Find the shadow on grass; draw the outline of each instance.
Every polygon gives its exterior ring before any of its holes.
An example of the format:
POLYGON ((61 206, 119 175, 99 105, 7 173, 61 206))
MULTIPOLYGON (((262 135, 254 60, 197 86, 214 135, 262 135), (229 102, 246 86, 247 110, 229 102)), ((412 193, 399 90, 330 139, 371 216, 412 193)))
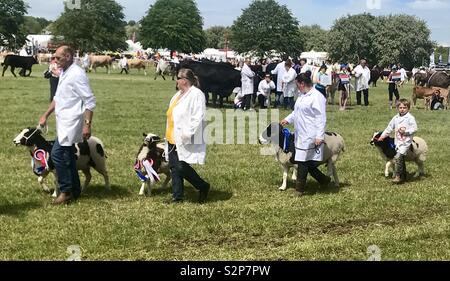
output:
MULTIPOLYGON (((225 192, 220 190, 215 190, 212 187, 208 195, 207 202, 211 202, 224 201, 231 199, 233 193, 229 192, 225 192)), ((196 203, 198 200, 198 192, 195 188, 190 185, 185 184, 185 196, 184 201, 189 202, 196 203)), ((171 188, 170 182, 167 187, 163 188, 159 187, 155 187, 151 189, 151 196, 157 196, 170 197, 172 193, 171 188)))
POLYGON ((113 185, 111 186, 111 190, 106 190, 104 185, 91 185, 86 188, 86 189, 82 191, 82 193, 81 197, 84 198, 106 198, 111 199, 128 197, 132 195, 132 194, 128 189, 120 187, 121 186, 113 185))
POLYGON ((333 183, 329 186, 325 188, 321 188, 319 184, 315 182, 311 183, 312 182, 308 182, 305 194, 306 196, 310 195, 319 194, 336 194, 340 192, 343 189, 352 185, 348 183, 343 183, 341 182, 339 187, 334 187, 333 183))
POLYGON ((0 217, 1 215, 14 216, 23 216, 29 210, 39 208, 43 205, 37 202, 23 202, 25 203, 8 204, 0 205, 0 217))

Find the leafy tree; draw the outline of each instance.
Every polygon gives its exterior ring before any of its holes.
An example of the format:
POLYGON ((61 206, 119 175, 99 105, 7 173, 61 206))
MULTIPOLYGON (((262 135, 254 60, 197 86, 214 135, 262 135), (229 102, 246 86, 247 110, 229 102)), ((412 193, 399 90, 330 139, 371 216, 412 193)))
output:
POLYGON ((425 22, 413 16, 407 15, 392 15, 379 18, 381 28, 377 30, 374 42, 374 48, 378 56, 378 64, 385 66, 400 62, 404 67, 411 69, 415 66, 421 66, 423 60, 428 58, 432 51, 433 43, 430 39, 430 31, 425 22))
MULTIPOLYGON (((434 50, 435 58, 435 63, 437 64, 439 61, 439 56, 442 55, 442 62, 444 63, 448 63, 449 53, 449 47, 439 46, 434 50)), ((429 61, 429 57, 427 57, 423 59, 427 61, 429 61)))
POLYGON ((23 0, 0 0, 0 44, 9 48, 15 49, 21 46, 25 43, 26 37, 26 33, 23 27, 24 21, 25 21, 24 16, 27 12, 27 7, 23 0))
POLYGON ((44 29, 52 22, 50 21, 49 21, 44 18, 38 18, 29 16, 25 16, 25 20, 24 24, 25 30, 27 34, 41 34, 44 29))
POLYGON ((211 48, 221 49, 225 48, 226 42, 225 42, 229 37, 231 33, 230 29, 228 27, 218 26, 214 26, 205 30, 206 38, 206 47, 211 48))
POLYGON ((171 50, 175 50, 187 53, 202 51, 205 47, 206 40, 203 28, 203 21, 195 2, 192 0, 157 0, 149 9, 146 16, 141 21, 140 37, 143 45, 152 48, 167 48, 171 50))
POLYGON ((313 25, 309 26, 301 26, 299 29, 300 38, 303 43, 303 50, 308 51, 314 50, 317 51, 326 51, 327 45, 328 31, 324 30, 318 25, 313 25))
POLYGON ((63 37, 64 43, 72 45, 83 52, 90 51, 98 51, 124 49, 126 48, 126 38, 125 27, 126 23, 124 20, 123 7, 113 0, 83 0, 81 3, 81 9, 70 9, 66 6, 64 11, 61 16, 53 23, 54 35, 63 37))
POLYGON ((128 25, 125 26, 126 36, 130 41, 134 34, 136 35, 136 41, 139 41, 139 37, 140 37, 139 33, 140 27, 138 23, 137 25, 135 21, 134 23, 136 24, 132 25, 128 24, 128 25))
POLYGON ((365 13, 363 14, 353 15, 337 19, 328 34, 328 52, 331 59, 341 62, 357 62, 362 58, 368 59, 368 64, 374 64, 377 60, 377 56, 375 48, 373 46, 374 39, 376 34, 379 29, 380 24, 377 18, 369 14, 365 13))
POLYGON ((254 0, 248 8, 244 9, 242 15, 235 20, 231 28, 232 34, 231 43, 234 50, 241 53, 253 52, 260 57, 267 55, 272 50, 285 54, 296 55, 300 54, 300 46, 298 30, 298 22, 292 14, 290 10, 284 5, 280 6, 275 0, 254 0))

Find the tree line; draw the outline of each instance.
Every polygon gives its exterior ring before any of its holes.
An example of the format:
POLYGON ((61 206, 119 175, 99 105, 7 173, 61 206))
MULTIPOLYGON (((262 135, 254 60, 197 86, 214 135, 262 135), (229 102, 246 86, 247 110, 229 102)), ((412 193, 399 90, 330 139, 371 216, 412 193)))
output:
POLYGON ((194 0, 157 0, 149 7, 145 16, 139 22, 131 21, 127 23, 124 19, 123 7, 114 0, 81 0, 81 9, 72 9, 66 6, 60 17, 53 22, 26 16, 27 7, 23 0, 0 0, 0 43, 4 46, 21 46, 25 41, 26 34, 45 30, 56 36, 56 40, 72 45, 82 51, 126 50, 125 40, 130 38, 134 34, 137 40, 141 42, 145 48, 166 48, 186 53, 197 53, 208 47, 215 48, 223 48, 228 47, 240 53, 250 52, 262 57, 273 51, 295 57, 305 50, 327 51, 332 60, 342 62, 355 62, 364 57, 372 64, 386 65, 399 62, 409 68, 423 64, 429 57, 436 45, 430 38, 431 33, 426 23, 415 16, 404 15, 375 16, 368 14, 348 15, 336 20, 330 30, 325 30, 317 25, 302 25, 285 5, 278 4, 276 0, 254 0, 233 23, 230 27, 214 26, 204 30, 202 18, 194 0))

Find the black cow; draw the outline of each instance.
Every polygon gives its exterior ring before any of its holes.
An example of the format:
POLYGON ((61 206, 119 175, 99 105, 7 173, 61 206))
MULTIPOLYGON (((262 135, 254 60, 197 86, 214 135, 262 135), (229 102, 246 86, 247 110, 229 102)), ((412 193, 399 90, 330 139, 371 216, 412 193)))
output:
POLYGON ((38 64, 37 58, 34 56, 30 57, 13 55, 7 55, 4 60, 5 61, 1 64, 3 68, 2 78, 9 65, 11 68, 11 73, 15 76, 13 77, 17 77, 14 72, 14 68, 19 67, 23 69, 20 71, 20 75, 23 76, 30 76, 30 75, 32 71, 32 65, 37 64, 38 64), (29 71, 28 75, 26 73, 27 69, 29 71))
POLYGON ((230 96, 234 88, 241 87, 241 73, 232 67, 231 64, 221 62, 203 61, 202 62, 190 60, 186 60, 180 63, 180 68, 186 68, 191 69, 198 78, 199 78, 200 88, 205 94, 207 102, 209 98, 209 92, 211 92, 213 97, 213 105, 215 108, 217 101, 217 97, 219 96, 220 107, 223 107, 223 98, 226 98, 230 96))

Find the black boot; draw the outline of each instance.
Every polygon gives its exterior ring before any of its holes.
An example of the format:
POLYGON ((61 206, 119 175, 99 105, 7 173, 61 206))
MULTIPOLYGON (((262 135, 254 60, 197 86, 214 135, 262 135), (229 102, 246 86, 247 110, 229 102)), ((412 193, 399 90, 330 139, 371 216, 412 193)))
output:
POLYGON ((297 180, 295 186, 296 192, 296 196, 300 197, 304 195, 305 193, 306 184, 307 183, 303 182, 297 180))

